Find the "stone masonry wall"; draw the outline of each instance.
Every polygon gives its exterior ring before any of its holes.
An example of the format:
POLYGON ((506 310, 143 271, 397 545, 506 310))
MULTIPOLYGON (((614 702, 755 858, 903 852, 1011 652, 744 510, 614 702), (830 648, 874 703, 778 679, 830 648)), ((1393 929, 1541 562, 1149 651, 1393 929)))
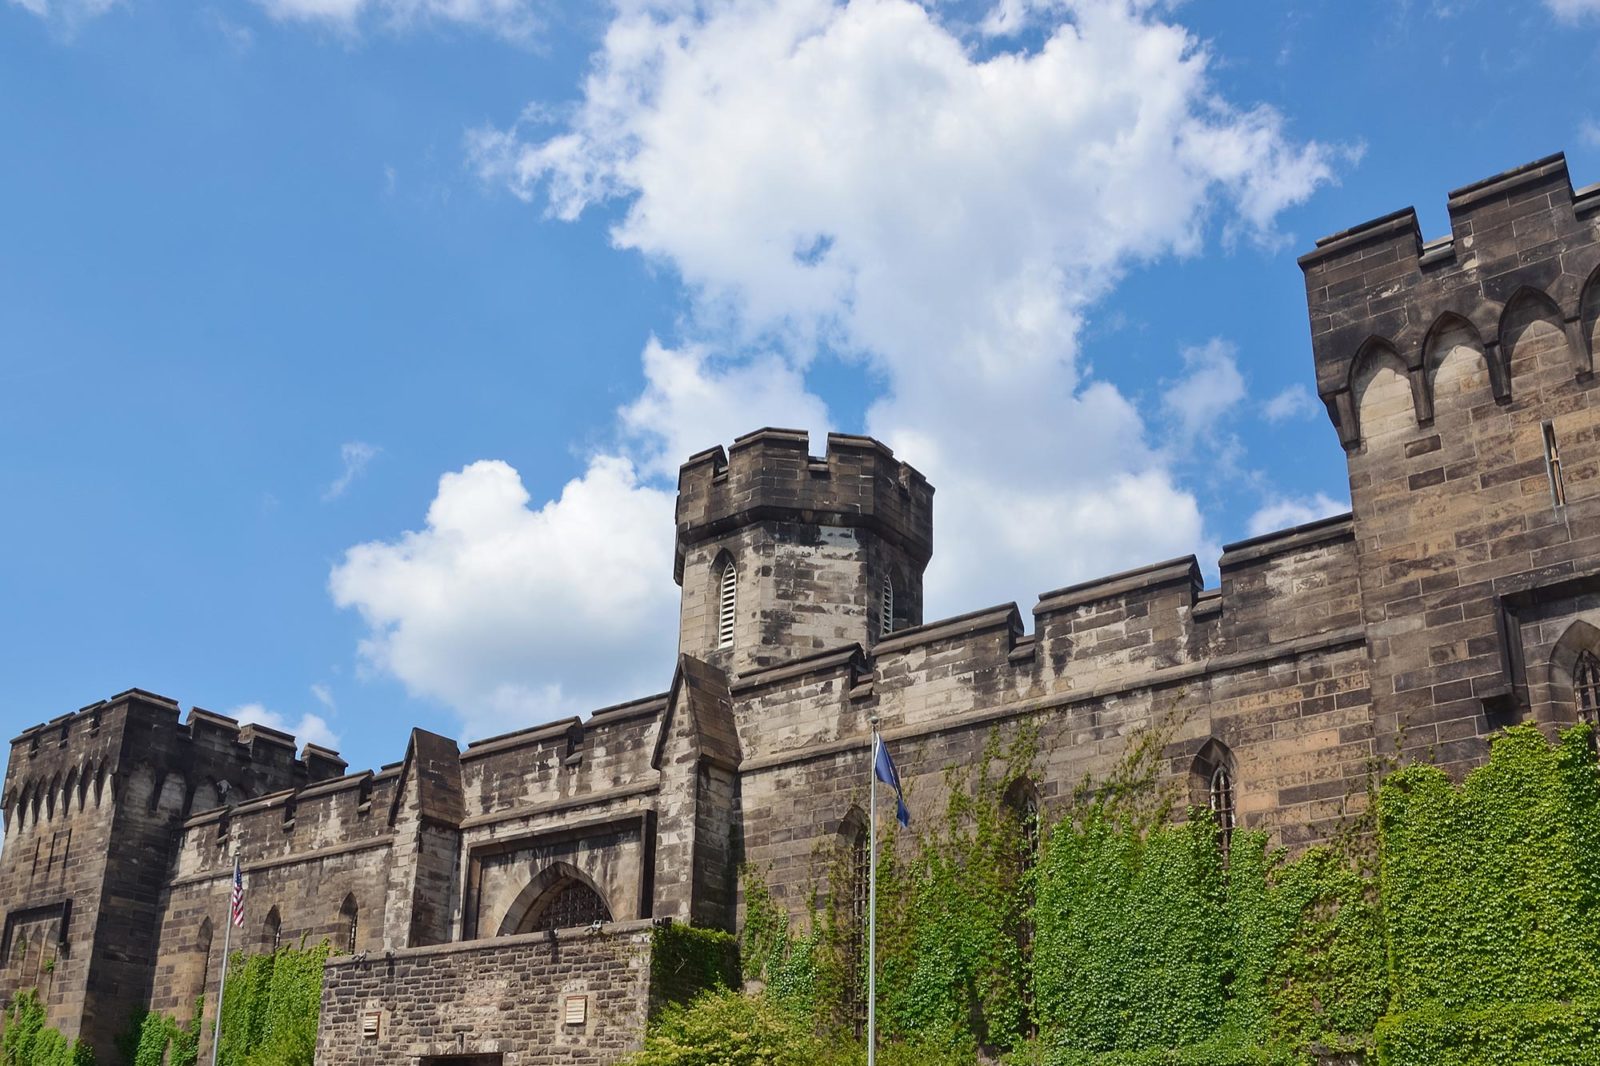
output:
POLYGON ((412 1066, 431 1056, 499 1054, 504 1066, 578 1066, 611 1063, 640 1044, 645 1026, 650 986, 650 922, 617 923, 602 932, 571 930, 396 951, 389 955, 331 959, 327 966, 316 1062, 321 1066, 361 1063, 376 1066, 412 1066), (584 997, 582 1023, 566 1023, 567 997, 584 997), (363 1038, 363 1015, 381 1011, 377 1038, 363 1038))

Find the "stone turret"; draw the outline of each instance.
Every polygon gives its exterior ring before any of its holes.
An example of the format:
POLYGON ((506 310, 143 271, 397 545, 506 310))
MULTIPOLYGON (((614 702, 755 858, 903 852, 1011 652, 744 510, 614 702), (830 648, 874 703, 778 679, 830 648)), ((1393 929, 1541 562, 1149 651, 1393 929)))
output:
POLYGON ((1600 304, 1600 189, 1573 191, 1563 156, 1555 155, 1456 190, 1449 195, 1450 236, 1424 243, 1414 210, 1406 209, 1326 238, 1300 260, 1306 280, 1318 390, 1347 452, 1365 619, 1373 642, 1376 734, 1406 752, 1429 750, 1444 764, 1471 765, 1483 756, 1483 738, 1496 726, 1527 717, 1554 723, 1523 663, 1548 659, 1530 626, 1554 629, 1579 608, 1600 543, 1596 469, 1600 456, 1600 389, 1592 371, 1600 304))
POLYGON ((879 442, 867 437, 830 434, 825 457, 812 457, 805 432, 766 428, 738 438, 726 452, 721 446, 693 455, 681 468, 677 506, 675 576, 682 589, 680 651, 736 673, 784 662, 820 649, 856 643, 869 647, 888 632, 922 624, 922 576, 932 553, 932 488, 924 477, 879 442))

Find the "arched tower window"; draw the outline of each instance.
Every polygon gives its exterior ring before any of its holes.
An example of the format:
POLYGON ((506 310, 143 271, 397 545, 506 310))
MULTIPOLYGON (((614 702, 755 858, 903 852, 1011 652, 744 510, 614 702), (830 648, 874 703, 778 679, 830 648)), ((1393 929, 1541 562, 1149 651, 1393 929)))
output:
POLYGON ((883 579, 880 596, 880 636, 888 636, 894 631, 894 587, 892 577, 887 575, 883 579))
POLYGON ((278 909, 274 905, 269 911, 263 923, 262 940, 263 947, 268 951, 276 952, 281 945, 281 921, 278 909))
POLYGON ((358 925, 358 907, 353 894, 347 894, 341 906, 339 914, 339 928, 344 938, 344 945, 348 954, 355 954, 357 949, 358 925))
POLYGON ((1600 658, 1591 651, 1586 650, 1577 657, 1572 672, 1575 708, 1578 720, 1594 724, 1600 723, 1600 658))
POLYGON ((723 562, 717 577, 718 609, 717 620, 717 648, 731 648, 734 643, 734 631, 737 615, 737 586, 738 578, 736 564, 729 558, 723 562))
POLYGON ((195 996, 204 994, 208 983, 208 977, 213 941, 213 928, 210 918, 205 918, 202 923, 196 938, 196 952, 199 964, 196 983, 198 987, 194 991, 195 996))

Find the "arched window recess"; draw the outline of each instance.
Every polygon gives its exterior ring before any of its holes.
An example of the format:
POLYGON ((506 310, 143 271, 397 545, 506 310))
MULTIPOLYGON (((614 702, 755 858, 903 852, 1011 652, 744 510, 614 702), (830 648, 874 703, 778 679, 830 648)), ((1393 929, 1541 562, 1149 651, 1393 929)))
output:
POLYGON ((1593 725, 1600 724, 1600 657, 1591 650, 1585 650, 1579 654, 1575 661, 1572 673, 1575 710, 1578 720, 1593 725))
POLYGON ((895 593, 892 576, 885 575, 883 579, 880 594, 880 636, 888 637, 894 630, 895 593))
POLYGON ((532 879, 515 900, 500 924, 498 935, 515 935, 589 926, 614 920, 613 913, 599 889, 591 880, 567 862, 555 862, 532 879))
POLYGON ((737 617, 737 589, 738 579, 737 568, 731 556, 726 556, 721 560, 716 573, 717 607, 717 645, 719 649, 732 647, 734 643, 734 634, 737 617))
POLYGON ((356 954, 359 926, 359 916, 358 907, 353 892, 345 897, 340 909, 338 929, 346 954, 356 954))

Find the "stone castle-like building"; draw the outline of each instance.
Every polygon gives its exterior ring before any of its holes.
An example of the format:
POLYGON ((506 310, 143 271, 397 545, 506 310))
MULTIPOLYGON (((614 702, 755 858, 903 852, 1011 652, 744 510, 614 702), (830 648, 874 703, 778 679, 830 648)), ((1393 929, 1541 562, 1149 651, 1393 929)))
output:
POLYGON ((351 775, 335 753, 167 699, 136 689, 26 730, 13 741, 2 796, 0 994, 39 986, 55 1024, 106 1051, 138 1006, 186 1015, 216 980, 235 848, 249 884, 247 921, 233 944, 254 951, 309 935, 331 938, 317 1061, 470 1066, 610 1061, 640 1038, 651 993, 650 922, 736 926, 739 864, 756 863, 798 913, 820 842, 861 839, 869 716, 876 715, 923 809, 940 803, 943 767, 970 759, 992 731, 1029 722, 1040 738, 1036 798, 1047 805, 1122 757, 1130 737, 1167 716, 1179 723, 1164 756, 1196 801, 1294 847, 1326 837, 1352 809, 1374 756, 1426 754, 1457 771, 1481 761, 1494 730, 1527 719, 1556 728, 1600 705, 1600 324, 1600 186, 1575 193, 1560 155, 1452 192, 1449 237, 1424 243, 1410 209, 1328 237, 1303 257, 1318 391, 1347 454, 1354 512, 1226 546, 1218 588, 1205 588, 1191 556, 1042 594, 1027 625, 1012 603, 934 621, 922 618, 922 574, 933 550, 932 487, 877 441, 834 434, 819 458, 804 434, 767 428, 691 457, 680 471, 675 578, 681 586, 680 653, 662 694, 469 745, 413 729, 400 763, 351 775))

